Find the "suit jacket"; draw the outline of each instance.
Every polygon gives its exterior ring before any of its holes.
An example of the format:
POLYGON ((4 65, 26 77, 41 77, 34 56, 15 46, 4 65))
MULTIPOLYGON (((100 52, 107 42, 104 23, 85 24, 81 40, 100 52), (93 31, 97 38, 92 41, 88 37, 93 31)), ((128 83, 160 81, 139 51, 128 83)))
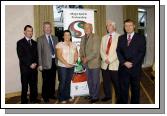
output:
POLYGON ((117 53, 119 61, 120 61, 119 66, 119 70, 126 70, 135 75, 139 74, 141 70, 141 66, 145 55, 146 47, 146 43, 145 36, 135 33, 131 41, 129 46, 127 46, 127 34, 121 35, 119 38, 117 48, 117 53), (133 63, 133 67, 130 69, 128 69, 123 65, 125 61, 129 61, 133 63))
POLYGON ((31 45, 32 43, 31 47, 28 42, 25 37, 23 38, 17 42, 17 54, 19 59, 20 69, 21 73, 25 73, 32 70, 30 67, 30 65, 33 63, 37 63, 38 65, 38 59, 37 46, 37 42, 32 39, 31 40, 31 45))
POLYGON ((106 52, 108 41, 109 36, 110 38, 109 34, 108 34, 104 36, 103 37, 101 41, 101 46, 100 51, 102 60, 101 63, 101 68, 105 70, 106 69, 107 69, 108 64, 105 63, 105 61, 107 58, 108 57, 110 64, 109 65, 109 70, 118 70, 119 63, 119 59, 118 61, 116 50, 117 46, 118 38, 120 34, 119 34, 115 32, 114 36, 112 37, 112 41, 109 52, 108 56, 107 56, 106 52))
MULTIPOLYGON (((52 57, 49 44, 45 35, 43 35, 37 38, 38 53, 38 55, 39 59, 38 57, 39 66, 42 66, 43 69, 51 69, 52 63, 52 57)), ((55 57, 55 64, 57 64, 57 57, 55 47, 58 42, 58 38, 57 37, 52 35, 53 45, 54 43, 55 57)))
POLYGON ((88 60, 88 64, 87 62, 88 68, 92 69, 96 68, 100 68, 100 38, 96 35, 92 33, 92 35, 91 33, 86 43, 85 38, 85 36, 81 38, 80 51, 80 56, 81 58, 86 57, 88 60))

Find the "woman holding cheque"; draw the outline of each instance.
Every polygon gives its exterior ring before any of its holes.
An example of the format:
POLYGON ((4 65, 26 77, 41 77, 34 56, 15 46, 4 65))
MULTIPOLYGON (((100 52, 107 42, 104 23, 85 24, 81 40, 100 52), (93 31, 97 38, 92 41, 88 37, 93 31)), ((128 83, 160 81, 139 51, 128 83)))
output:
POLYGON ((59 42, 56 46, 58 61, 58 73, 59 85, 58 92, 59 90, 58 98, 61 103, 67 103, 67 101, 72 102, 72 100, 70 96, 70 90, 71 82, 74 71, 74 65, 76 62, 78 58, 78 54, 76 45, 71 41, 71 32, 69 30, 65 30, 63 34, 64 42, 59 42))

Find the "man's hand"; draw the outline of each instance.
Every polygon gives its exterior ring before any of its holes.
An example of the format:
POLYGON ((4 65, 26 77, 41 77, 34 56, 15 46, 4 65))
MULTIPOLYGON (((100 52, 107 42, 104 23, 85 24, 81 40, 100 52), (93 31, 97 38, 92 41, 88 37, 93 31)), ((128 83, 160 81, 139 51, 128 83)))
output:
POLYGON ((88 61, 86 57, 84 58, 83 59, 83 64, 86 64, 88 61))
POLYGON ((66 63, 68 64, 65 64, 67 68, 69 68, 73 67, 73 65, 66 63))
POLYGON ((37 65, 36 63, 32 63, 30 66, 31 69, 35 69, 37 65))
POLYGON ((106 64, 110 64, 109 60, 107 58, 105 61, 106 64))
POLYGON ((132 63, 128 61, 127 61, 123 64, 129 69, 133 67, 133 63, 132 63))
POLYGON ((39 71, 42 71, 43 70, 42 66, 40 66, 38 67, 39 71))

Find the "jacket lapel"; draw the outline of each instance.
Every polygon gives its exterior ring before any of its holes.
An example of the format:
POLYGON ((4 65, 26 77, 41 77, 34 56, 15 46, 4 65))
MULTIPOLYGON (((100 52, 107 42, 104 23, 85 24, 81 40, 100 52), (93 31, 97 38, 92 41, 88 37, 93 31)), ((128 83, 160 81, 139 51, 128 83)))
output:
POLYGON ((49 51, 50 48, 48 42, 48 41, 45 35, 43 35, 43 43, 45 47, 46 45, 49 51))
POLYGON ((87 44, 91 44, 93 43, 89 41, 92 41, 93 35, 94 34, 90 34, 90 35, 87 41, 86 46, 90 46, 87 44))
POLYGON ((27 47, 31 47, 30 46, 26 38, 24 36, 24 42, 27 47))
POLYGON ((130 43, 129 46, 133 45, 133 42, 134 44, 136 34, 134 32, 134 34, 130 43))

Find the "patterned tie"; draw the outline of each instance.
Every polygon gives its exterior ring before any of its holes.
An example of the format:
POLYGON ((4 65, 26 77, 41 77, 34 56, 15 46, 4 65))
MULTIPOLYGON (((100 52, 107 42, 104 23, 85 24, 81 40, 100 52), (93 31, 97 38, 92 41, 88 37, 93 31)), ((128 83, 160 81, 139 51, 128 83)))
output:
POLYGON ((129 46, 131 41, 131 35, 129 33, 128 37, 128 41, 127 45, 129 46))
POLYGON ((112 35, 110 35, 110 37, 108 41, 106 52, 107 56, 109 54, 109 50, 112 42, 112 35))
POLYGON ((54 52, 54 48, 52 44, 52 42, 50 36, 48 36, 50 49, 53 56, 55 53, 54 52))

